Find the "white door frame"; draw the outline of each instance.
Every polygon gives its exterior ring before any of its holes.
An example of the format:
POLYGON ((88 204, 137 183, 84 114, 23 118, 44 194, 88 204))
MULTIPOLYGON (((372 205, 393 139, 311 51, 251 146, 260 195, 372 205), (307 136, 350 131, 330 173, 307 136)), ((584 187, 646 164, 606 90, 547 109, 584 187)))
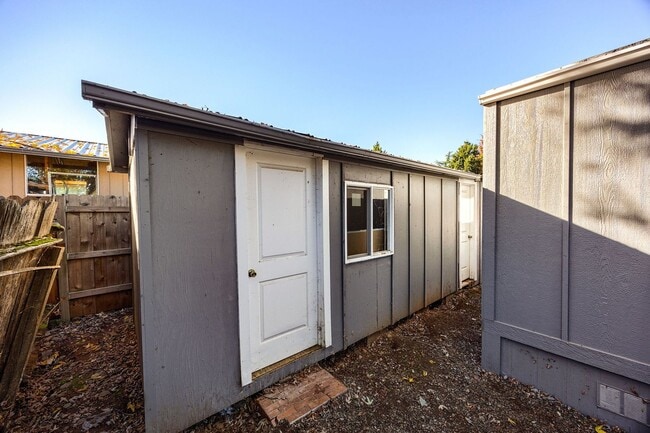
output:
POLYGON ((237 265, 239 320, 240 362, 242 387, 252 382, 253 367, 251 362, 250 325, 250 308, 248 284, 248 271, 249 267, 248 244, 249 234, 248 219, 247 152, 254 149, 305 157, 314 158, 316 165, 316 203, 317 259, 318 327, 319 331, 318 342, 324 348, 332 345, 331 317, 329 221, 329 162, 320 155, 313 153, 292 150, 245 141, 244 145, 235 145, 236 238, 237 246, 237 265))

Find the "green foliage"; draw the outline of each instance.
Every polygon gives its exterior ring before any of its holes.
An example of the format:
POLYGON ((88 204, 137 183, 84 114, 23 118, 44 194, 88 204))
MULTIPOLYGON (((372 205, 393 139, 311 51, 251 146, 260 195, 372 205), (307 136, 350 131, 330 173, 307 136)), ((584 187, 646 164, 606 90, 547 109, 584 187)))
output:
POLYGON ((445 161, 437 162, 443 166, 449 168, 471 172, 478 174, 482 174, 483 160, 482 146, 465 141, 456 151, 447 153, 445 161))
POLYGON ((383 153, 384 154, 388 152, 382 148, 381 144, 377 141, 373 146, 371 150, 374 152, 381 153, 383 153))

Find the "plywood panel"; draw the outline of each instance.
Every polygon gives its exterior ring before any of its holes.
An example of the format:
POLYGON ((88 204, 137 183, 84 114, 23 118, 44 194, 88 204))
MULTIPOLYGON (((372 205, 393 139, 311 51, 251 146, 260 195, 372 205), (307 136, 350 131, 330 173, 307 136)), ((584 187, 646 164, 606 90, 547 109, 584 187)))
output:
POLYGON ((343 347, 343 290, 344 290, 342 277, 343 273, 343 254, 342 221, 342 171, 341 164, 330 160, 329 164, 330 218, 330 274, 331 296, 332 322, 332 332, 333 348, 340 351, 343 347))
POLYGON ((141 267, 141 289, 143 320, 143 353, 147 419, 147 429, 159 430, 158 425, 170 430, 179 430, 229 405, 233 396, 241 393, 240 381, 235 229, 234 145, 194 138, 150 132, 148 142, 139 141, 136 147, 148 152, 140 157, 140 206, 147 206, 141 199, 148 194, 150 226, 151 242, 148 250, 143 248, 139 263, 151 264, 151 271, 141 267), (179 407, 184 408, 182 420, 176 413, 179 407))
POLYGON ((563 186, 565 171, 563 166, 564 98, 564 87, 560 86, 503 102, 500 106, 498 164, 499 168, 498 193, 496 200, 496 319, 551 336, 561 337, 562 240, 563 186))
POLYGON ((438 178, 425 177, 425 255, 426 259, 425 268, 425 304, 428 305, 442 298, 441 272, 442 266, 442 180, 438 178))
POLYGON ((391 180, 391 172, 389 171, 367 166, 348 164, 343 164, 344 178, 347 181, 353 181, 369 183, 390 184, 391 180))
POLYGON ((458 240, 457 235, 457 181, 449 179, 443 179, 442 182, 442 283, 442 296, 444 297, 456 291, 458 287, 458 280, 457 276, 458 272, 457 249, 458 240))
POLYGON ((409 253, 409 313, 413 313, 425 307, 425 215, 424 176, 410 174, 409 179, 409 253))
POLYGON ((349 264, 345 266, 344 279, 345 295, 344 300, 344 315, 345 321, 344 325, 345 347, 377 331, 378 321, 377 305, 378 301, 377 286, 377 269, 376 260, 371 260, 349 264))
POLYGON ((6 153, 0 153, 0 196, 7 197, 14 195, 13 188, 12 154, 6 153))
POLYGON ((26 178, 25 163, 25 159, 24 155, 16 154, 12 154, 12 162, 13 194, 23 197, 26 195, 26 178))
POLYGON ((394 216, 394 242, 393 269, 392 300, 392 322, 394 323, 409 315, 409 214, 408 191, 408 174, 399 172, 393 172, 394 202, 395 209, 394 216))
POLYGON ((650 134, 650 61, 575 82, 574 90, 573 223, 570 228, 570 256, 569 339, 577 343, 646 363, 650 363, 650 344, 638 344, 647 339, 647 319, 650 315, 647 289, 650 278, 650 134))

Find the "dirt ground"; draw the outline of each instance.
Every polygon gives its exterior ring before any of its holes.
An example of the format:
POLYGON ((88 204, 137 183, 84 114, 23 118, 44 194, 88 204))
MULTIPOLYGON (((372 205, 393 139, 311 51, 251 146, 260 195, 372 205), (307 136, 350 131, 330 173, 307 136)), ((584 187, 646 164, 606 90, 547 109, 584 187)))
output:
MULTIPOLYGON (((253 396, 188 429, 187 433, 230 432, 461 432, 623 432, 598 420, 584 416, 548 395, 514 380, 484 371, 480 367, 480 288, 459 291, 439 305, 421 312, 385 331, 370 343, 363 342, 319 363, 348 387, 349 391, 291 426, 283 424, 274 427, 262 416, 253 396)), ((8 427, 10 432, 144 432, 143 397, 132 311, 127 309, 112 313, 95 315, 49 330, 37 340, 38 363, 22 384, 8 427)))

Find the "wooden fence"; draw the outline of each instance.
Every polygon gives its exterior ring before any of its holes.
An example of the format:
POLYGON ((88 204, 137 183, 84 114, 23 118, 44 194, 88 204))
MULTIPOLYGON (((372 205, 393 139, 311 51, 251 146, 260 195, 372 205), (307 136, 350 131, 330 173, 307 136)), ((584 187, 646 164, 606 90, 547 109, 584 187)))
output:
POLYGON ((63 255, 63 248, 54 245, 61 242, 49 235, 57 203, 47 200, 10 198, 6 199, 0 197, 0 400, 0 432, 4 429, 5 422, 10 411, 30 352, 49 292, 54 282, 56 273, 63 255))
POLYGON ((64 239, 66 250, 58 280, 58 286, 62 319, 67 321, 71 318, 126 307, 132 305, 131 219, 128 197, 63 195, 56 198, 59 205, 57 212, 57 220, 65 228, 64 239))

